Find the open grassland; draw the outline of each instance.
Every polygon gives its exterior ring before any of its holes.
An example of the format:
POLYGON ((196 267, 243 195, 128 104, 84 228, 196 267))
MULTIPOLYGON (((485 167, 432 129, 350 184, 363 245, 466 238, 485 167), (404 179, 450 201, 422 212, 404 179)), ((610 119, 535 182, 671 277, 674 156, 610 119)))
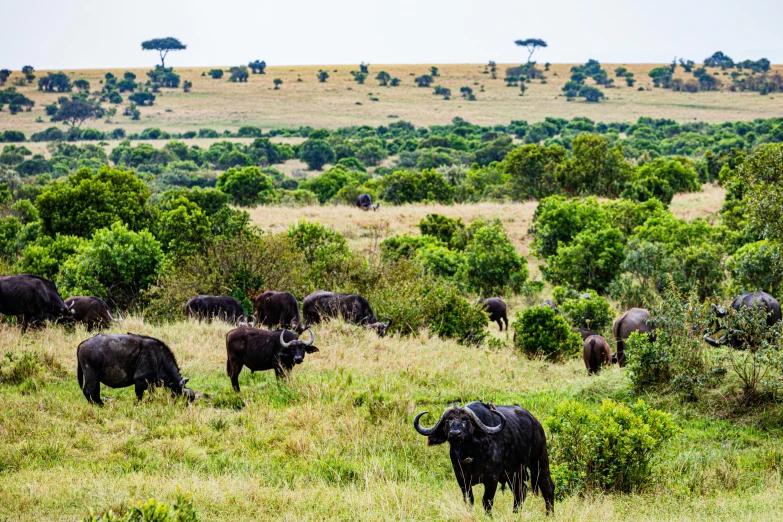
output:
MULTIPOLYGON (((134 316, 110 330, 115 333, 131 331, 158 337, 170 344, 198 397, 191 407, 160 391, 137 405, 132 389, 103 389, 106 407, 89 406, 78 388, 75 373, 75 346, 90 335, 81 327, 72 332, 56 326, 22 336, 16 328, 0 327, 0 353, 38 350, 41 370, 20 383, 0 385, 0 521, 77 520, 91 509, 119 511, 133 502, 153 496, 170 502, 178 490, 189 492, 203 521, 301 520, 488 520, 480 509, 472 510, 462 503, 445 446, 431 447, 411 427, 413 412, 429 410, 438 415, 448 403, 487 400, 499 404, 520 403, 542 420, 563 399, 576 399, 598 405, 603 397, 634 402, 624 371, 614 367, 590 379, 579 360, 555 365, 518 356, 509 347, 473 349, 427 336, 379 339, 371 332, 340 323, 324 325, 315 330, 319 353, 308 356, 287 381, 277 382, 270 372, 240 375, 241 402, 231 390, 225 371, 225 335, 228 325, 179 322, 155 327, 134 316)), ((720 400, 697 406, 679 403, 667 397, 644 396, 656 406, 671 412, 682 431, 654 461, 653 483, 637 494, 571 498, 556 504, 556 520, 779 520, 783 515, 783 458, 780 407, 769 407, 748 416, 721 406, 720 400)), ((494 520, 544 520, 542 499, 530 495, 520 514, 512 516, 510 492, 497 493, 494 520)), ((502 342, 506 338, 492 326, 493 334, 502 342)))
MULTIPOLYGON (((148 127, 159 127, 173 133, 206 128, 235 130, 242 125, 257 125, 263 129, 308 126, 331 129, 353 125, 379 126, 400 119, 419 125, 446 124, 457 116, 480 125, 504 124, 520 119, 535 122, 548 117, 571 118, 582 115, 595 121, 614 122, 636 121, 639 117, 669 118, 682 122, 698 120, 712 123, 779 116, 783 111, 783 95, 762 96, 757 93, 707 92, 689 93, 653 88, 648 73, 656 64, 603 64, 604 69, 614 78, 614 68, 622 65, 635 74, 637 85, 628 88, 622 78, 615 78, 616 87, 604 90, 607 99, 602 103, 567 102, 560 89, 569 78, 571 64, 554 64, 546 74, 546 83, 532 81, 523 97, 517 87, 507 87, 503 79, 506 67, 519 64, 499 64, 497 80, 484 73, 484 64, 439 65, 440 76, 432 83, 452 89, 452 100, 432 95, 433 88, 417 88, 414 77, 429 73, 429 65, 372 65, 364 86, 357 84, 349 73, 359 66, 322 66, 268 67, 265 75, 251 75, 247 83, 230 83, 227 72, 219 81, 201 74, 211 68, 174 68, 183 80, 193 81, 193 92, 185 93, 180 89, 163 89, 152 107, 142 107, 139 122, 122 115, 122 104, 112 121, 91 121, 85 125, 107 131, 120 127, 129 132, 137 132, 148 127), (380 87, 374 77, 382 69, 401 80, 400 87, 380 87), (459 88, 473 88, 477 101, 468 101, 460 97, 459 88), (326 83, 319 83, 315 77, 320 68, 331 75, 326 83), (284 80, 280 90, 272 89, 275 77, 284 80)), ((39 92, 35 82, 17 89, 37 102, 33 110, 12 116, 7 110, 0 113, 0 130, 17 129, 29 135, 51 126, 43 107, 57 100, 61 94, 39 92)), ((107 70, 66 71, 73 79, 86 78, 94 91, 102 89, 101 82, 107 70)), ((146 81, 146 69, 133 69, 139 81, 146 81)), ((675 77, 692 78, 678 67, 675 77)), ((718 72, 724 84, 730 84, 730 78, 718 72)), ((125 68, 110 71, 121 78, 125 68)), ((773 72, 783 70, 783 66, 773 66, 773 72)), ((7 86, 21 73, 15 72, 7 86)), ((37 71, 38 78, 48 71, 37 71)))

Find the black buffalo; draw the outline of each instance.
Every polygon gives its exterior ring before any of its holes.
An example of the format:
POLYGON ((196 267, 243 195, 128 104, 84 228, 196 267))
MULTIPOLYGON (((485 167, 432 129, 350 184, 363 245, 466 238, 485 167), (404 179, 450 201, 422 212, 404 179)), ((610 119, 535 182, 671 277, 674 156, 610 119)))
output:
MULTIPOLYGON (((780 304, 774 297, 767 293, 762 291, 757 291, 744 294, 734 299, 730 307, 736 311, 744 307, 762 307, 767 313, 767 326, 772 326, 781 320, 781 308, 780 304)), ((746 344, 741 333, 733 335, 727 332, 718 340, 712 339, 709 334, 705 334, 704 338, 707 343, 713 346, 719 346, 726 344, 736 349, 744 349, 746 344)), ((716 317, 721 318, 726 317, 729 312, 724 308, 713 304, 712 308, 716 317)))
POLYGON ((305 323, 309 325, 320 323, 323 319, 342 317, 347 322, 363 326, 376 331, 379 337, 384 337, 391 324, 391 318, 385 323, 378 320, 374 314, 367 300, 358 294, 345 294, 319 290, 305 297, 302 308, 305 323))
POLYGON ((571 330, 576 333, 579 333, 583 340, 583 341, 587 339, 589 337, 594 335, 598 335, 598 333, 592 330, 586 328, 578 327, 572 327, 571 330))
POLYGON ((592 335, 584 340, 583 349, 583 360, 586 368, 589 374, 599 374, 602 366, 608 366, 612 364, 612 354, 608 343, 605 338, 599 335, 592 335))
POLYGON ((310 334, 310 341, 300 341, 294 332, 287 330, 262 330, 250 327, 239 327, 229 332, 226 337, 227 361, 227 372, 235 391, 240 392, 238 377, 244 365, 253 372, 257 371, 274 370, 278 379, 284 377, 294 366, 303 362, 306 353, 312 353, 320 351, 317 347, 313 346, 314 338, 312 331, 307 329, 310 334))
POLYGON ((498 406, 477 402, 473 402, 464 407, 448 407, 433 428, 424 428, 419 423, 419 419, 428 412, 419 413, 415 418, 413 424, 418 433, 428 437, 428 445, 435 445, 449 441, 451 461, 456 478, 466 500, 472 504, 474 500, 472 486, 478 484, 484 484, 483 507, 490 512, 498 484, 509 486, 514 497, 513 508, 516 513, 526 496, 527 488, 525 482, 529 475, 533 492, 540 491, 545 501, 547 514, 552 513, 554 504, 554 485, 550 474, 545 432, 540 422, 526 410, 518 406, 498 406))
POLYGON ((72 319, 77 322, 85 324, 88 330, 91 331, 96 328, 106 328, 113 322, 120 322, 122 317, 115 319, 112 315, 106 302, 102 298, 91 296, 73 296, 66 299, 65 304, 70 308, 69 312, 72 319))
POLYGON ((230 323, 239 324, 247 321, 243 308, 237 299, 230 296, 221 296, 202 295, 191 298, 186 304, 185 309, 185 315, 190 318, 207 321, 217 318, 230 323))
POLYGON ((175 394, 186 395, 191 402, 195 399, 195 392, 185 387, 189 379, 182 377, 176 360, 168 345, 157 339, 129 333, 124 335, 110 334, 100 334, 84 341, 77 347, 77 375, 79 384, 87 400, 98 405, 103 405, 100 395, 100 385, 104 384, 112 388, 135 386, 136 399, 141 400, 146 389, 161 383, 175 394))
POLYGON ((370 209, 376 211, 380 204, 373 205, 372 197, 368 193, 364 193, 359 195, 356 201, 355 205, 360 208, 366 211, 370 209))
POLYGON ((0 314, 17 317, 24 333, 31 324, 36 325, 48 321, 56 321, 69 316, 69 309, 62 299, 56 287, 51 281, 35 275, 23 274, 22 275, 6 276, 0 277, 0 314))
POLYGON ((616 357, 617 362, 621 367, 626 365, 625 348, 625 340, 634 332, 647 333, 649 337, 654 328, 648 323, 651 316, 648 310, 641 308, 632 308, 618 318, 614 321, 612 329, 617 344, 616 357))
POLYGON ((489 316, 489 320, 498 324, 500 331, 503 331, 503 320, 505 323, 506 330, 508 330, 507 307, 505 302, 499 298, 489 298, 485 299, 481 299, 479 303, 483 304, 489 316))
POLYGON ((558 309, 557 304, 555 301, 551 300, 545 300, 542 306, 546 306, 552 308, 555 312, 558 315, 562 315, 561 311, 558 309))
POLYGON ((302 324, 299 305, 295 296, 288 292, 266 291, 256 298, 254 302, 256 321, 262 325, 269 327, 274 327, 279 326, 283 328, 290 328, 300 333, 304 331, 304 326, 302 324))

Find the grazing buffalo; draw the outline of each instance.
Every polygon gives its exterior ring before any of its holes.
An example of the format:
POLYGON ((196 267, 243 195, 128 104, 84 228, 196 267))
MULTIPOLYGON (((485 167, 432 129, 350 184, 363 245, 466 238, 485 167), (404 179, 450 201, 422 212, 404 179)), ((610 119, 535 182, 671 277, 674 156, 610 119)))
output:
POLYGON ((100 385, 104 384, 112 388, 135 386, 136 399, 141 400, 144 392, 150 385, 154 386, 161 383, 174 394, 187 396, 189 401, 195 400, 195 392, 185 387, 189 379, 182 377, 176 360, 168 345, 157 339, 129 333, 125 335, 109 334, 100 334, 84 341, 77 347, 77 375, 79 384, 88 401, 103 406, 100 396, 100 385))
POLYGON ((649 333, 655 328, 647 323, 651 316, 648 310, 641 308, 631 308, 620 317, 614 321, 612 329, 613 334, 617 343, 616 357, 618 364, 622 367, 626 365, 625 348, 625 340, 634 332, 649 333))
POLYGON ((63 301, 56 287, 51 281, 35 275, 24 274, 0 277, 0 314, 18 317, 23 334, 31 324, 37 324, 47 321, 55 321, 68 316, 70 311, 68 306, 63 301))
POLYGON ((379 208, 379 204, 373 205, 372 198, 369 194, 365 193, 359 195, 356 201, 355 205, 363 210, 367 211, 367 210, 371 209, 375 211, 379 208))
POLYGON ((202 295, 191 298, 186 304, 185 309, 185 315, 190 318, 194 318, 199 320, 210 321, 214 318, 220 319, 227 322, 237 324, 242 323, 247 321, 243 308, 237 299, 229 296, 221 296, 202 295))
POLYGON ((487 512, 491 511, 494 497, 499 483, 504 487, 508 485, 514 497, 513 508, 515 513, 526 498, 528 470, 533 492, 541 491, 548 515, 553 512, 554 500, 554 485, 550 474, 545 432, 540 422, 526 410, 518 406, 496 406, 479 402, 473 402, 464 407, 448 407, 433 428, 423 428, 418 421, 426 412, 417 414, 413 423, 417 432, 428 437, 428 445, 435 445, 449 441, 451 461, 456 478, 466 500, 474 504, 472 485, 484 484, 483 506, 487 512))
POLYGON ((598 333, 592 330, 586 328, 576 327, 572 327, 571 330, 576 333, 579 333, 583 340, 583 341, 587 339, 587 338, 591 336, 598 335, 598 333))
POLYGON ((302 325, 300 311, 298 302, 295 296, 288 292, 266 291, 256 298, 254 305, 257 322, 268 327, 273 327, 278 326, 292 329, 299 333, 304 332, 304 325, 302 325))
POLYGON ((542 306, 546 306, 552 308, 555 312, 558 315, 562 315, 561 311, 558 309, 557 304, 555 301, 551 300, 545 300, 542 306))
POLYGON ((489 316, 489 320, 498 324, 500 331, 503 331, 503 321, 505 322, 506 330, 508 330, 507 307, 505 302, 499 298, 489 298, 485 299, 481 299, 479 303, 483 304, 489 316))
POLYGON ((117 320, 113 317, 106 302, 102 298, 91 296, 72 296, 65 300, 65 304, 69 307, 71 318, 75 321, 86 325, 89 332, 96 328, 106 328, 113 322, 120 322, 122 319, 121 315, 117 320))
MULTIPOLYGON (((742 307, 762 307, 767 313, 767 325, 772 326, 781 320, 781 308, 780 304, 774 297, 767 293, 762 291, 757 291, 744 294, 734 299, 731 306, 735 311, 739 311, 742 307)), ((736 349, 745 349, 745 341, 741 333, 733 335, 727 332, 720 339, 716 340, 711 338, 709 333, 704 336, 705 341, 712 346, 719 346, 726 344, 736 349)), ((713 304, 712 307, 714 313, 717 318, 722 318, 727 316, 729 312, 724 308, 713 304)))
POLYGON ((227 361, 227 372, 235 391, 240 392, 238 377, 243 367, 247 366, 252 372, 274 369, 277 378, 281 378, 297 364, 302 363, 306 353, 312 353, 320 351, 317 347, 313 346, 314 338, 312 331, 307 329, 310 334, 310 341, 300 341, 294 332, 287 330, 262 330, 250 327, 239 327, 229 332, 226 337, 227 361))
POLYGON ((344 294, 319 290, 305 297, 302 308, 305 323, 309 325, 318 323, 328 317, 334 318, 343 317, 346 322, 363 326, 376 331, 379 337, 384 337, 391 324, 391 318, 385 323, 378 320, 374 314, 367 300, 358 294, 344 294))
POLYGON ((591 335, 584 341, 583 348, 583 358, 585 366, 589 374, 599 374, 602 366, 608 366, 612 364, 612 354, 608 343, 605 338, 599 335, 591 335))

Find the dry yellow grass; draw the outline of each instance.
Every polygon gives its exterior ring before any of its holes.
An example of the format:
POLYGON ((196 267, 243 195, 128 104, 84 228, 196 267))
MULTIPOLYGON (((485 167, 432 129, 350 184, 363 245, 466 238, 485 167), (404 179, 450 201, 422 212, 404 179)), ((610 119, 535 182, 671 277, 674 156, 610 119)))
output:
MULTIPOLYGON (((428 65, 373 65, 365 85, 358 85, 349 74, 354 66, 324 66, 268 67, 266 75, 251 75, 247 84, 228 83, 227 74, 219 81, 200 75, 212 67, 176 69, 183 79, 193 81, 192 93, 166 89, 159 94, 153 107, 143 108, 140 122, 121 116, 122 105, 110 124, 104 121, 89 122, 88 126, 106 130, 120 127, 135 133, 147 127, 159 127, 174 133, 208 127, 220 131, 250 124, 267 129, 305 125, 328 128, 356 125, 385 125, 400 118, 418 125, 445 124, 457 116, 477 124, 506 124, 515 119, 539 121, 548 116, 568 118, 583 116, 599 121, 634 121, 639 117, 669 118, 684 122, 696 120, 718 122, 779 116, 783 110, 783 96, 761 96, 757 93, 708 92, 687 93, 658 89, 638 91, 638 86, 653 87, 647 74, 655 64, 622 64, 637 77, 637 85, 630 89, 620 77, 616 79, 617 88, 605 90, 607 100, 599 104, 566 101, 561 95, 561 88, 569 76, 570 64, 555 64, 546 75, 548 83, 532 82, 523 98, 518 88, 506 87, 502 79, 509 64, 499 64, 497 79, 492 80, 481 64, 440 65, 440 75, 434 83, 451 89, 454 97, 448 101, 432 94, 432 88, 417 88, 412 79, 428 72, 428 65), (382 69, 403 80, 399 87, 380 87, 373 78, 382 69), (478 100, 469 103, 458 95, 462 86, 472 87, 478 100), (319 69, 327 70, 331 76, 326 83, 319 83, 315 76, 319 69), (281 78, 284 82, 280 90, 273 90, 274 78, 281 78)), ((33 111, 12 116, 6 111, 0 113, 0 130, 19 129, 29 135, 51 125, 44 113, 44 106, 56 100, 61 94, 39 92, 35 83, 18 89, 37 103, 33 111)), ((84 78, 90 81, 93 90, 99 90, 106 70, 65 71, 74 79, 84 78)), ((146 80, 146 69, 133 69, 139 80, 146 80)), ((617 64, 605 64, 604 68, 613 76, 617 64)), ((120 78, 125 69, 111 70, 120 78)), ((782 71, 783 66, 773 66, 774 71, 782 71)), ((676 76, 686 76, 679 67, 676 76)), ((8 85, 21 73, 15 72, 8 85)), ((730 79, 720 75, 726 84, 730 79)))

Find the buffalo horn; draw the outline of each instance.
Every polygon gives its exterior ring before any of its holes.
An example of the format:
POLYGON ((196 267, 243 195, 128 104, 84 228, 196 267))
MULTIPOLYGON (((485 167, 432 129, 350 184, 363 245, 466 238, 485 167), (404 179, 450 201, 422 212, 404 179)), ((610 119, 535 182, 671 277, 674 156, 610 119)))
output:
POLYGON ((419 421, 421 417, 430 412, 426 411, 422 412, 417 414, 413 421, 414 427, 419 434, 426 436, 430 435, 439 428, 442 422, 443 418, 448 410, 446 410, 438 421, 434 426, 430 428, 426 428, 420 425, 419 421))
POLYGON ((292 343, 288 343, 284 341, 284 335, 287 330, 283 330, 281 333, 280 338, 280 342, 281 346, 285 348, 289 346, 292 343))
POLYGON ((469 416, 479 429, 483 431, 488 434, 496 434, 503 430, 506 424, 506 419, 503 414, 496 410, 490 410, 494 413, 500 417, 500 425, 494 427, 490 427, 485 425, 481 421, 471 409, 467 407, 461 409, 469 416))
POLYGON ((314 342, 314 335, 311 329, 309 328, 305 329, 308 331, 310 335, 310 340, 304 344, 307 346, 311 346, 314 342))

